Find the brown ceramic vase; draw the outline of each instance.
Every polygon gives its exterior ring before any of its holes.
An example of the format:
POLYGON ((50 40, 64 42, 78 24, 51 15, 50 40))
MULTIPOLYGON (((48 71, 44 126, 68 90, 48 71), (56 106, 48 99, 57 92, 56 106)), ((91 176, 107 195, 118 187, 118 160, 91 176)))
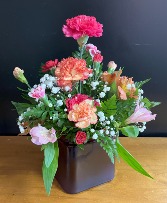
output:
POLYGON ((73 194, 78 193, 80 192, 99 185, 112 180, 114 178, 115 166, 115 165, 111 163, 111 161, 106 153, 100 146, 97 142, 88 142, 88 143, 84 145, 84 149, 83 150, 81 149, 77 146, 61 140, 59 140, 59 154, 58 169, 56 174, 56 178, 58 182, 62 188, 66 193, 73 194))

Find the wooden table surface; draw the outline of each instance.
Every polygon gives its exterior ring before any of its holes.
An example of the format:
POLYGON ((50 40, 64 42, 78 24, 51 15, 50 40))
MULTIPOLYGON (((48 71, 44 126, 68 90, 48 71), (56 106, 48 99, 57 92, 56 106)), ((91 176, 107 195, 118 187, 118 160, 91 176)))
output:
POLYGON ((121 160, 121 163, 116 162, 116 172, 114 180, 110 182, 77 194, 65 194, 59 186, 56 180, 54 181, 50 197, 46 195, 41 174, 41 169, 43 158, 43 152, 40 152, 40 147, 37 146, 28 141, 26 137, 0 136, 0 203, 167 203, 167 138, 121 138, 121 142, 133 155, 154 178, 154 180, 150 179, 139 174, 133 170, 121 160))

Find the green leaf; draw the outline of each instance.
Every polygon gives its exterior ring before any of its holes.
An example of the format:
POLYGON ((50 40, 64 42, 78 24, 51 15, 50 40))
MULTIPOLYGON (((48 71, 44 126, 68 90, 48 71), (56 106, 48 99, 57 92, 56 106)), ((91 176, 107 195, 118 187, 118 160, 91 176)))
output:
POLYGON ((20 114, 21 114, 27 110, 27 107, 28 109, 31 105, 27 103, 20 103, 12 101, 11 103, 14 105, 19 115, 20 114))
POLYGON ((46 110, 42 115, 41 120, 44 121, 45 120, 48 113, 46 110))
POLYGON ((117 144, 117 150, 120 157, 130 166, 135 170, 140 173, 144 175, 153 179, 154 178, 150 176, 137 161, 122 145, 117 141, 116 146, 117 144))
POLYGON ((121 130, 121 131, 123 135, 130 137, 137 137, 139 134, 139 130, 137 126, 127 126, 119 129, 121 130))
POLYGON ((115 115, 117 106, 116 105, 116 97, 114 94, 111 98, 106 101, 102 102, 101 103, 101 107, 98 108, 103 111, 105 115, 105 116, 110 117, 111 115, 115 115))
POLYGON ((112 139, 112 138, 106 136, 102 136, 98 135, 98 137, 97 141, 104 150, 105 150, 109 157, 112 163, 114 163, 115 159, 115 155, 118 159, 119 161, 119 157, 117 152, 117 148, 115 143, 112 139))
POLYGON ((136 82, 135 83, 135 87, 139 89, 140 88, 146 83, 150 81, 151 79, 151 78, 145 80, 144 81, 136 82))
POLYGON ((52 187, 52 183, 58 167, 58 161, 59 153, 58 142, 55 142, 54 147, 55 153, 54 158, 52 162, 48 168, 46 167, 45 162, 44 160, 42 170, 43 174, 43 178, 46 191, 49 196, 51 188, 52 187))
POLYGON ((48 168, 53 160, 55 153, 54 144, 53 143, 49 143, 45 145, 44 152, 44 159, 46 167, 48 168))
POLYGON ((144 105, 149 109, 150 109, 161 104, 161 102, 156 102, 152 101, 152 103, 148 98, 144 98, 143 100, 142 98, 142 102, 144 102, 144 105))

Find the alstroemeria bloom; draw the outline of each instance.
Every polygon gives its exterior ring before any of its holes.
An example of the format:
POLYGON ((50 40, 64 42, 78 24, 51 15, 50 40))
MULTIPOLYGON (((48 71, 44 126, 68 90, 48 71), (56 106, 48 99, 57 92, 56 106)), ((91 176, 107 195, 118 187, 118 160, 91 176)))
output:
POLYGON ((71 57, 64 59, 58 63, 57 67, 55 71, 55 74, 57 78, 57 82, 58 86, 63 87, 67 86, 71 87, 73 82, 75 82, 81 80, 81 81, 86 79, 88 78, 90 73, 92 73, 93 70, 86 67, 86 61, 83 59, 79 59, 71 57))
POLYGON ((121 77, 120 77, 117 86, 118 84, 118 94, 119 98, 123 100, 127 100, 127 97, 134 98, 138 99, 137 98, 137 95, 135 95, 136 89, 134 84, 134 80, 133 82, 132 78, 129 78, 125 76, 121 77))
POLYGON ((85 36, 94 37, 98 37, 102 36, 103 28, 102 30, 103 25, 96 21, 96 18, 92 16, 80 15, 66 20, 66 25, 63 25, 63 26, 62 30, 66 37, 72 37, 77 40, 78 40, 78 38, 85 36))
POLYGON ((97 122, 97 115, 95 113, 97 109, 96 108, 94 105, 94 101, 89 99, 87 99, 77 104, 73 105, 73 107, 71 111, 69 111, 68 118, 71 121, 75 122, 75 126, 79 128, 85 128, 89 126, 91 124, 96 124, 97 122))
POLYGON ((32 128, 29 133, 30 134, 32 138, 31 140, 34 144, 39 145, 46 144, 50 142, 52 143, 56 142, 57 138, 56 136, 56 132, 54 128, 52 128, 49 130, 44 127, 40 125, 37 126, 32 128))
POLYGON ((94 54, 101 53, 97 48, 95 45, 91 44, 87 44, 85 45, 86 51, 88 51, 92 57, 92 58, 96 55, 94 54))
POLYGON ((116 71, 113 73, 112 74, 107 72, 108 71, 103 72, 102 77, 101 76, 102 81, 107 82, 109 84, 113 84, 111 83, 116 82, 116 85, 118 83, 121 73, 122 75, 122 70, 118 70, 120 71, 116 71))
POLYGON ((137 104, 137 105, 133 114, 127 119, 126 118, 126 122, 125 120, 126 124, 141 122, 148 122, 152 120, 155 120, 156 114, 153 115, 151 111, 147 110, 146 108, 141 106, 142 105, 137 104))
POLYGON ((42 67, 42 72, 46 72, 52 70, 50 69, 55 68, 58 62, 58 59, 53 60, 55 61, 51 60, 47 61, 42 67))
POLYGON ((31 97, 37 99, 44 98, 45 96, 45 89, 41 86, 37 86, 36 88, 32 88, 30 92, 27 94, 31 97))

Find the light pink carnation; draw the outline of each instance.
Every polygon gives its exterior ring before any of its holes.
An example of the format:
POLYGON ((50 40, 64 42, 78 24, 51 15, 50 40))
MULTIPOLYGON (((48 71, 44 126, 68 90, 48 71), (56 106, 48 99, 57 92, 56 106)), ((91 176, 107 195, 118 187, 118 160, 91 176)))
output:
POLYGON ((156 114, 153 115, 151 111, 150 111, 138 104, 137 104, 136 108, 133 114, 125 121, 127 124, 141 122, 148 122, 152 120, 155 120, 156 114))
POLYGON ((96 53, 101 53, 97 48, 97 47, 92 44, 86 44, 85 49, 86 47, 86 51, 88 51, 92 57, 94 57, 96 53))
POLYGON ((52 143, 56 142, 57 138, 55 133, 56 133, 55 129, 53 128, 52 128, 49 130, 44 127, 41 126, 41 125, 37 125, 39 126, 34 127, 30 130, 30 134, 32 138, 31 140, 34 144, 39 145, 46 144, 50 142, 52 143))
POLYGON ((37 99, 43 98, 45 95, 45 89, 41 86, 39 86, 35 88, 32 88, 30 92, 27 94, 31 97, 37 99))
POLYGON ((96 21, 96 18, 92 16, 80 15, 73 18, 69 19, 66 20, 66 25, 63 26, 62 30, 66 37, 72 37, 77 40, 78 39, 83 36, 95 37, 99 37, 102 36, 103 28, 102 30, 103 25, 96 21))

